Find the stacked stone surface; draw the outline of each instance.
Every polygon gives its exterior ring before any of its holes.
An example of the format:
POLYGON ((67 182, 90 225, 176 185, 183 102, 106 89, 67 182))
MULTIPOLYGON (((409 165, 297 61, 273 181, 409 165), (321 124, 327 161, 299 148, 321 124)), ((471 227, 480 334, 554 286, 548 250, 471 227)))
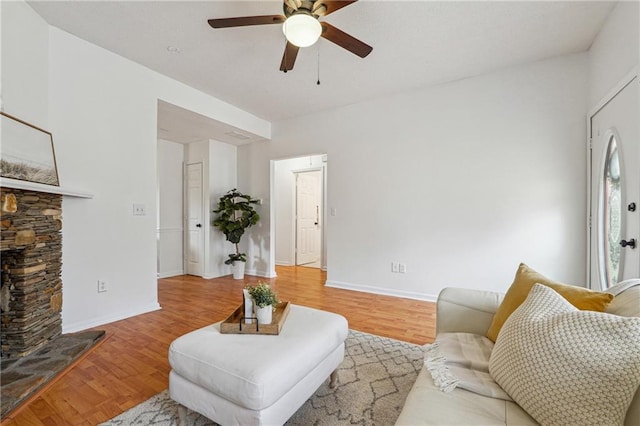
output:
POLYGON ((0 215, 2 263, 2 285, 0 289, 1 332, 1 355, 3 359, 22 357, 36 350, 61 333, 62 284, 61 279, 61 264, 62 246, 61 195, 5 188, 1 188, 1 199, 2 211, 0 215))

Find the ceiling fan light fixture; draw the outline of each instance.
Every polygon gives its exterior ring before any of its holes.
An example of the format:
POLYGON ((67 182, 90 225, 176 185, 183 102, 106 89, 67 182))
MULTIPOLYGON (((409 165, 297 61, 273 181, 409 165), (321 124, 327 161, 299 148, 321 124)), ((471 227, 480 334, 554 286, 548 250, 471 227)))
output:
POLYGON ((303 13, 297 13, 287 18, 283 25, 283 31, 286 38, 293 45, 300 47, 307 47, 313 45, 319 38, 322 32, 322 27, 319 21, 309 14, 303 13))

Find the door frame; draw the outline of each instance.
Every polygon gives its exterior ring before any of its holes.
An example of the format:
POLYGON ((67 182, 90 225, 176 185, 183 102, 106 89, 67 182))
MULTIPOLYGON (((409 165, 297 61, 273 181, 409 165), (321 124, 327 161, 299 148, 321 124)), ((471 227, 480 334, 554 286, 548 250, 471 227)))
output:
POLYGON ((269 249, 268 274, 267 278, 273 278, 278 277, 275 268, 276 264, 275 253, 276 221, 277 211, 276 213, 278 203, 276 193, 276 164, 280 161, 297 158, 313 156, 322 156, 322 163, 321 167, 323 171, 322 183, 323 199, 322 220, 325 225, 322 230, 322 240, 321 269, 326 272, 328 268, 328 241, 327 232, 328 226, 327 222, 328 212, 328 159, 329 157, 327 153, 312 153, 310 154, 276 158, 269 160, 269 192, 270 196, 269 217, 269 249))
POLYGON ((292 204, 293 212, 292 216, 294 219, 291 224, 292 228, 293 243, 292 245, 293 255, 292 257, 294 265, 297 266, 298 262, 297 245, 298 244, 297 225, 298 220, 297 213, 297 174, 302 173, 320 171, 320 196, 321 204, 320 221, 321 225, 320 246, 320 269, 326 269, 324 255, 325 214, 325 190, 324 186, 325 176, 325 167, 321 166, 308 168, 296 169, 291 171, 294 176, 294 184, 292 187, 294 201, 292 204))
MULTIPOLYGON (((618 94, 637 78, 640 79, 640 66, 636 66, 615 85, 613 89, 596 104, 587 114, 587 138, 586 142, 587 156, 587 186, 586 190, 587 194, 587 218, 586 237, 587 235, 586 272, 587 282, 588 288, 595 290, 600 290, 599 286, 595 286, 593 281, 594 277, 591 276, 592 267, 591 263, 592 257, 592 245, 591 243, 595 226, 593 222, 592 201, 592 196, 591 191, 594 177, 592 171, 594 166, 593 162, 592 141, 593 137, 592 132, 592 121, 595 115, 609 103, 618 94)), ((636 90, 640 91, 640 84, 638 84, 636 90)))

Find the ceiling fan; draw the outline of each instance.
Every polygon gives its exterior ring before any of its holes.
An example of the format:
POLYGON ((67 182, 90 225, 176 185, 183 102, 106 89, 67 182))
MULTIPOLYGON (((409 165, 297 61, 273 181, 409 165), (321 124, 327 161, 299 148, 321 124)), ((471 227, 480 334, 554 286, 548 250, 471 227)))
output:
POLYGON ((280 71, 287 72, 293 68, 299 48, 313 45, 320 36, 363 58, 372 51, 372 47, 324 21, 319 21, 319 17, 323 17, 353 3, 358 0, 343 1, 321 0, 283 0, 284 15, 270 15, 211 19, 207 21, 212 28, 223 28, 271 24, 283 24, 283 31, 287 40, 284 53, 280 67, 280 71))

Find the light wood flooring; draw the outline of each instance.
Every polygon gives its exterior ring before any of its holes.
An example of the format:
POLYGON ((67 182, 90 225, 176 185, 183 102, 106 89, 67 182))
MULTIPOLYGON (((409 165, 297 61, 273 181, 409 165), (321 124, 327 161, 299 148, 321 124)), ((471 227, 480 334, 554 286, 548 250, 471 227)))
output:
MULTIPOLYGON (((112 418, 167 388, 169 368, 167 357, 169 344, 176 338, 190 331, 224 319, 242 302, 242 288, 249 283, 255 284, 260 278, 247 276, 243 282, 229 277, 207 280, 191 276, 180 276, 158 280, 158 291, 160 310, 99 327, 107 332, 107 339, 38 397, 3 420, 2 425, 95 425, 112 418)), ((431 343, 435 336, 435 305, 432 303, 325 287, 326 274, 315 268, 295 267, 277 267, 277 279, 260 279, 271 283, 280 300, 338 313, 346 317, 352 329, 419 344, 431 343)))

